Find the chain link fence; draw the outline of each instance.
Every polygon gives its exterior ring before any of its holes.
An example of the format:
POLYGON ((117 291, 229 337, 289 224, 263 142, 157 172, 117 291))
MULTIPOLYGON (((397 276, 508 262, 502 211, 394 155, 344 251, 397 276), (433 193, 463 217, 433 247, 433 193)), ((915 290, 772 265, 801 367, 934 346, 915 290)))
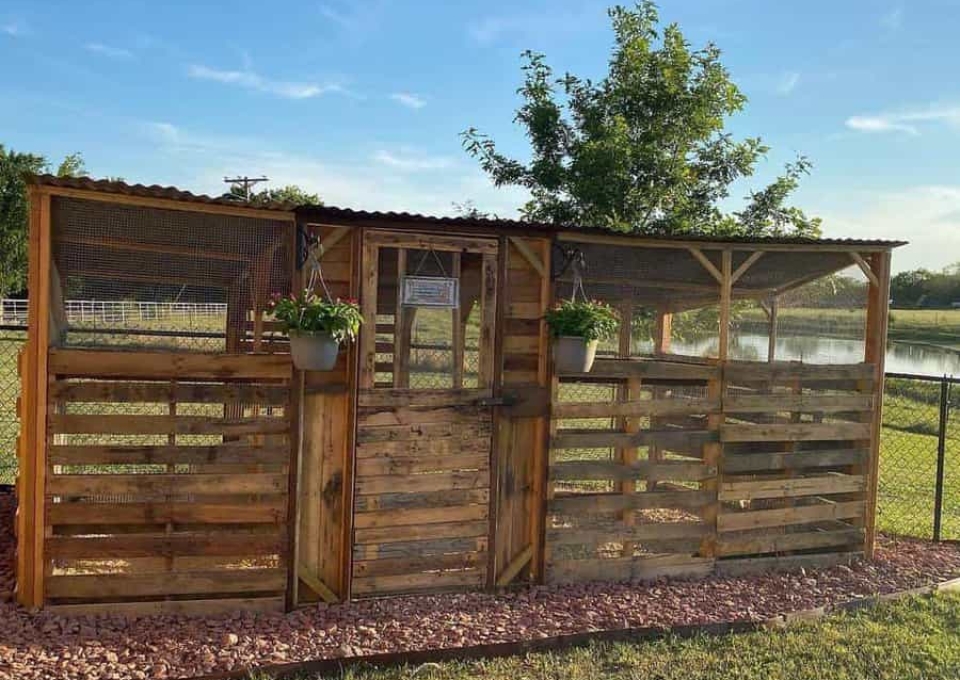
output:
POLYGON ((19 324, 0 324, 0 485, 13 484, 16 476, 17 468, 16 442, 19 430, 17 403, 20 388, 17 366, 19 353, 26 340, 26 327, 19 324))
POLYGON ((955 421, 956 412, 960 405, 960 379, 906 374, 887 373, 881 440, 881 457, 878 504, 878 529, 888 533, 940 540, 960 540, 960 426, 955 421))

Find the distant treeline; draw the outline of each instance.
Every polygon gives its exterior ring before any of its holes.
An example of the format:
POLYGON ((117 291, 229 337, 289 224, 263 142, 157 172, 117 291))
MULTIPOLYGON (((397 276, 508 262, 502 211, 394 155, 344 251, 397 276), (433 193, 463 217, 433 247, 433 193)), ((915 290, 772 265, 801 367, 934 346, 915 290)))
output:
POLYGON ((950 307, 955 304, 960 304, 960 263, 956 263, 937 272, 931 271, 923 268, 899 273, 891 279, 891 296, 894 306, 904 308, 939 308, 950 307))

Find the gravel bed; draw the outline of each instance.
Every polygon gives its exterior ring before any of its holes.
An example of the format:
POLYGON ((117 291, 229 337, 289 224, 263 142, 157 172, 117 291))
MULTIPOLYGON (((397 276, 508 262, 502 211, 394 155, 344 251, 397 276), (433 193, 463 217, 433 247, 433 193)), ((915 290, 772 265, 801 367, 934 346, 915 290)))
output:
MULTIPOLYGON (((871 595, 919 587, 960 575, 960 547, 918 541, 883 539, 875 562, 820 570, 735 578, 711 578, 699 581, 664 581, 647 584, 591 584, 557 587, 536 587, 500 596, 481 593, 394 598, 331 606, 322 605, 289 614, 239 614, 210 618, 158 616, 130 620, 114 616, 67 618, 45 613, 31 613, 9 602, 0 604, 0 678, 164 678, 187 677, 260 664, 395 651, 503 642, 606 629, 764 619, 785 613, 871 595)), ((11 587, 12 555, 12 498, 0 495, 0 550, 0 590, 11 587)))

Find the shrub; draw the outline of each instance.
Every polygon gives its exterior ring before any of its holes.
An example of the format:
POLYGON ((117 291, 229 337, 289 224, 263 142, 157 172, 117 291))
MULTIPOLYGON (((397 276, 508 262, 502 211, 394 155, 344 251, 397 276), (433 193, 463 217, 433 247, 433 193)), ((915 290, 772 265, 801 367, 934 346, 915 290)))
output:
POLYGON ((328 334, 338 342, 356 339, 363 318, 355 300, 346 300, 326 301, 308 290, 304 290, 297 296, 291 295, 284 297, 279 294, 274 295, 268 308, 276 320, 280 322, 287 333, 314 334, 328 334))
POLYGON ((619 317, 613 308, 601 301, 581 301, 567 300, 558 303, 555 307, 546 313, 545 318, 553 337, 568 336, 581 337, 587 340, 605 340, 616 334, 620 323, 619 317))

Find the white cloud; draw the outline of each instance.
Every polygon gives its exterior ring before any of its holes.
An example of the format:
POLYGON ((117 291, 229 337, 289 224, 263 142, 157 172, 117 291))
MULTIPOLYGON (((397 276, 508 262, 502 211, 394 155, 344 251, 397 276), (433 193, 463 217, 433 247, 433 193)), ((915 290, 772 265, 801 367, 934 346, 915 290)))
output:
POLYGON ((401 92, 389 95, 391 99, 411 109, 420 109, 426 106, 426 101, 419 96, 411 93, 401 92))
POLYGON ((588 3, 575 11, 559 9, 548 13, 527 12, 483 17, 469 22, 467 26, 467 34, 471 41, 481 46, 490 46, 507 40, 526 43, 548 36, 556 40, 579 34, 596 26, 606 26, 608 20, 602 9, 588 3))
POLYGON ((916 109, 869 115, 859 115, 848 118, 845 123, 848 128, 862 132, 877 133, 898 132, 913 135, 920 135, 920 124, 927 123, 945 123, 953 125, 960 125, 960 106, 931 106, 924 109, 916 109))
POLYGON ((373 157, 376 162, 403 171, 424 171, 446 169, 453 165, 453 160, 449 157, 424 155, 409 149, 402 149, 399 154, 383 150, 376 152, 373 157))
POLYGON ((428 155, 406 147, 394 152, 385 151, 354 161, 330 161, 277 149, 262 139, 195 132, 166 121, 140 123, 138 128, 140 139, 147 141, 141 154, 150 154, 156 159, 151 176, 139 177, 142 168, 116 168, 115 173, 136 181, 169 183, 187 189, 216 195, 225 191, 222 177, 239 173, 264 175, 270 178, 272 186, 295 184, 322 197, 326 204, 367 210, 402 211, 436 215, 453 214, 452 204, 472 199, 479 209, 511 218, 528 198, 526 191, 514 188, 496 188, 476 166, 456 163, 451 158, 428 155), (446 172, 423 172, 442 168, 446 172))
POLYGON ((380 27, 386 3, 386 0, 353 0, 349 2, 342 0, 334 0, 334 2, 321 3, 318 10, 322 16, 338 27, 341 31, 354 40, 361 40, 370 36, 380 27))
POLYGON ((317 97, 329 93, 345 93, 344 89, 338 84, 321 84, 314 82, 303 82, 274 80, 264 77, 249 69, 241 70, 225 70, 217 69, 203 65, 194 64, 189 67, 188 75, 192 78, 234 85, 248 89, 262 92, 289 99, 305 99, 317 97))
POLYGON ((903 8, 898 6, 883 14, 880 19, 881 26, 889 30, 894 31, 899 29, 902 27, 903 19, 903 8))
POLYGON ((777 84, 776 89, 777 93, 784 96, 792 93, 797 86, 800 80, 800 72, 792 71, 782 74, 777 84))
POLYGON ((893 252, 893 271, 919 268, 940 269, 958 260, 960 251, 960 186, 938 185, 922 185, 891 192, 860 192, 845 195, 847 200, 852 200, 852 204, 847 208, 821 211, 811 204, 810 211, 823 217, 825 236, 874 239, 879 238, 909 241, 908 245, 893 252))
POLYGON ((122 48, 107 45, 100 43, 88 43, 84 45, 84 49, 114 59, 130 59, 135 56, 130 50, 122 48))
POLYGON ((16 21, 11 21, 0 26, 0 32, 10 37, 21 37, 27 34, 28 30, 24 24, 16 21))

